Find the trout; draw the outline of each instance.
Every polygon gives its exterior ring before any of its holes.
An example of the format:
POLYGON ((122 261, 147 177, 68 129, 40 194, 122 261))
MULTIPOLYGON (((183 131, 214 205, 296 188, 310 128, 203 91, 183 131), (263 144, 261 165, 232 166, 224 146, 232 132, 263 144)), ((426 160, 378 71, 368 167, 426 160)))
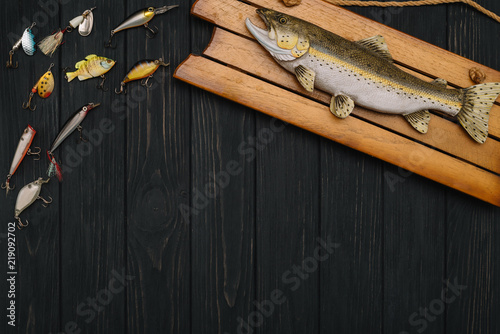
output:
POLYGON ((269 9, 262 8, 256 10, 268 29, 256 27, 247 17, 246 22, 247 29, 281 66, 295 75, 302 86, 310 92, 317 88, 332 95, 330 106, 330 111, 339 118, 345 118, 350 115, 356 104, 378 112, 402 115, 419 133, 427 133, 430 119, 429 110, 435 110, 456 118, 472 138, 479 143, 484 143, 488 135, 488 127, 489 113, 500 92, 500 83, 484 83, 464 89, 448 89, 445 79, 437 79, 431 82, 424 81, 396 67, 383 37, 379 35, 355 42, 350 41, 310 23, 292 16, 269 9))

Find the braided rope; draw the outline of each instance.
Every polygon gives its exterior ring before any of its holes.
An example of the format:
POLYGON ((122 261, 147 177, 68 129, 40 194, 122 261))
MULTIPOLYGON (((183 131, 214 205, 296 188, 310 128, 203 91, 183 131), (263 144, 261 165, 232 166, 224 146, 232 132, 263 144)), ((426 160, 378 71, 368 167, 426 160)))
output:
POLYGON ((366 7, 370 6, 383 7, 401 7, 414 6, 433 5, 455 3, 463 3, 469 5, 493 19, 500 23, 500 17, 491 11, 486 9, 477 3, 471 0, 427 0, 405 1, 401 2, 395 1, 381 2, 383 1, 369 1, 347 0, 323 0, 332 4, 340 6, 357 6, 366 7))

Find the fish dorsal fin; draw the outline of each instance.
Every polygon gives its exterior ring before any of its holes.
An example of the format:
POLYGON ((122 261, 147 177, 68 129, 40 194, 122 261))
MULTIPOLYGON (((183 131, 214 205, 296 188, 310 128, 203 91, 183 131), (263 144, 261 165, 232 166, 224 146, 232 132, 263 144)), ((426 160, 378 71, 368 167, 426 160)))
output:
POLYGON ((416 112, 406 115, 404 115, 405 118, 412 126, 414 128, 419 132, 423 134, 427 133, 430 119, 430 114, 428 110, 423 110, 421 111, 416 112))
POLYGON ((353 100, 349 97, 344 95, 338 95, 331 98, 330 111, 336 116, 343 119, 349 116, 354 108, 355 105, 353 100))
POLYGON ((78 69, 85 63, 87 62, 87 60, 84 60, 80 61, 75 64, 75 68, 78 69))
POLYGON ((314 71, 302 65, 300 65, 295 68, 295 73, 298 80, 305 89, 309 92, 313 92, 314 89, 315 73, 314 71))
POLYGON ((448 84, 446 80, 444 79, 438 78, 434 80, 431 83, 439 87, 446 88, 448 84))
POLYGON ((388 49, 388 47, 384 37, 380 35, 377 35, 372 37, 360 40, 355 43, 357 43, 370 50, 374 52, 385 59, 391 62, 393 62, 393 58, 388 49))
POLYGON ((85 57, 86 60, 90 60, 97 57, 97 55, 93 54, 91 54, 85 57))

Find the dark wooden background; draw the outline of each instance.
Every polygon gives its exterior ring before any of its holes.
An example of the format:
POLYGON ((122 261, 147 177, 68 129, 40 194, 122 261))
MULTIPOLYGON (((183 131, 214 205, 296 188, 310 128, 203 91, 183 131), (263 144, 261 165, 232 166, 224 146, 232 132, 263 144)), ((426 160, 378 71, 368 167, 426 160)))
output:
MULTIPOLYGON (((17 190, 46 173, 47 157, 38 162, 27 157, 13 178, 16 190, 7 198, 0 194, 0 257, 1 333, 236 333, 500 333, 500 209, 358 152, 289 125, 277 132, 266 145, 251 139, 270 126, 271 118, 171 78, 175 67, 191 53, 200 54, 209 41, 213 26, 188 14, 193 1, 182 1, 179 8, 153 19, 160 32, 154 39, 146 39, 142 28, 116 34, 117 49, 103 49, 109 33, 124 17, 140 8, 168 4, 158 0, 58 1, 13 0, 2 3, 0 50, 5 61, 11 46, 8 33, 21 34, 28 21, 37 20, 37 41, 95 4, 95 26, 91 36, 84 38, 72 31, 52 60, 39 53, 32 57, 16 52, 19 68, 11 71, 1 64, 0 169, 6 176, 21 132, 29 123, 38 131, 33 144, 46 150, 66 119, 86 102, 101 102, 82 123, 85 130, 98 129, 102 118, 112 123, 113 130, 83 148, 74 133, 55 154, 68 166, 72 149, 87 148, 89 153, 66 174, 63 184, 51 179, 41 193, 55 200, 47 209, 37 202, 21 215, 30 221, 30 227, 17 232, 16 328, 7 325, 7 223, 13 219, 17 190), (95 89, 98 79, 66 83, 60 70, 94 53, 118 60, 107 79, 108 93, 95 89), (137 82, 129 84, 129 95, 117 97, 112 91, 136 60, 160 57, 172 64, 156 73, 156 84, 147 93, 137 82), (294 292, 282 275, 313 256, 319 237, 341 244, 329 258, 302 280, 294 292), (35 96, 36 112, 20 109, 30 90, 52 61, 57 87, 46 101, 35 96), (197 194, 214 185, 213 175, 227 169, 227 163, 234 160, 242 169, 213 198, 203 202, 197 194), (260 320, 255 304, 270 299, 274 289, 282 290, 286 301, 260 320), (451 299, 454 290, 446 289, 446 280, 467 286, 455 300, 440 310, 442 292, 451 299), (199 208, 186 219, 178 208, 182 205, 199 208), (129 275, 125 289, 116 279, 116 272, 129 275), (250 315, 257 327, 238 328, 250 315), (117 293, 106 294, 110 283, 117 293), (90 303, 97 298, 93 316, 90 303), (255 152, 242 155, 241 148, 255 152)), ((406 9, 352 8, 361 14, 496 69, 500 69, 499 24, 462 4, 406 9)), ((479 0, 484 6, 500 14, 500 1, 479 0)))

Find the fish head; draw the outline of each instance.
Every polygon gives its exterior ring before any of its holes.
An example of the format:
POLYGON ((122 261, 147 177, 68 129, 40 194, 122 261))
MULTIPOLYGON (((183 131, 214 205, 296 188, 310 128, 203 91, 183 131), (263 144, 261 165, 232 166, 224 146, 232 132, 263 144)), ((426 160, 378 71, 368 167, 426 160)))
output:
POLYGON ((289 15, 265 8, 256 9, 257 13, 264 22, 267 29, 262 29, 256 26, 247 18, 245 23, 249 31, 266 50, 270 52, 275 59, 285 61, 292 61, 305 55, 309 49, 310 44, 308 35, 305 29, 304 21, 289 15))
POLYGON ((101 67, 106 70, 108 70, 112 68, 115 64, 116 63, 115 61, 111 59, 106 58, 100 61, 100 63, 101 67))
POLYGON ((99 106, 101 104, 99 103, 95 103, 97 104, 92 103, 88 103, 88 104, 82 107, 79 112, 84 115, 85 115, 91 110, 99 106))

